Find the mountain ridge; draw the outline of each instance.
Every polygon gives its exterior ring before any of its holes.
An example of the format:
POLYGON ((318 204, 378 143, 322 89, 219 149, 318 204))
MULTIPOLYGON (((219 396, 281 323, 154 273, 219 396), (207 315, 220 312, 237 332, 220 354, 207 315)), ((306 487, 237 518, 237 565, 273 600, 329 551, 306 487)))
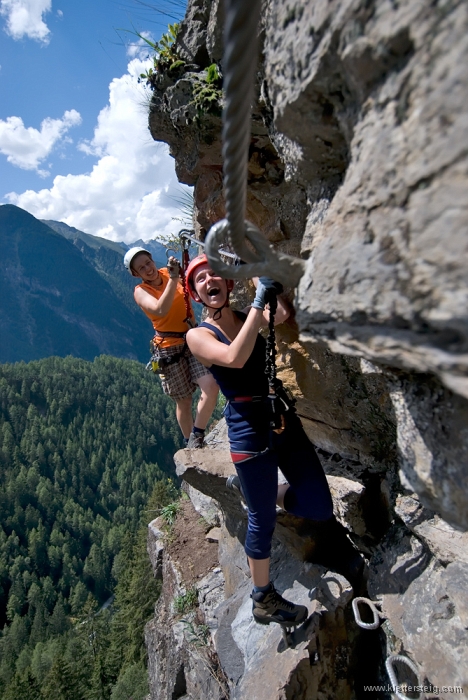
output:
POLYGON ((0 311, 0 362, 28 361, 51 355, 70 355, 91 359, 102 353, 146 362, 148 341, 151 336, 151 324, 134 304, 132 290, 135 284, 123 267, 122 258, 111 246, 100 245, 95 250, 82 239, 84 252, 70 240, 27 212, 13 205, 1 205, 0 210, 0 244, 6 253, 0 264, 0 290, 3 302, 0 311), (111 256, 113 269, 106 272, 106 257, 111 256), (95 268, 100 264, 101 273, 95 268))

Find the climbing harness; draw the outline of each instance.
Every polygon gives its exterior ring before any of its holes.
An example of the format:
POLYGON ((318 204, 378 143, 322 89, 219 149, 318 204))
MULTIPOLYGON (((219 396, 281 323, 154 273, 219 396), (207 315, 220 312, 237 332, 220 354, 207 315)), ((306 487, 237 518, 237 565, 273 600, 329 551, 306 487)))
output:
POLYGON ((185 333, 169 332, 164 332, 156 331, 155 337, 150 342, 151 360, 146 364, 146 369, 152 371, 156 374, 163 374, 168 367, 179 362, 185 355, 187 350, 187 345, 185 341, 185 333), (161 356, 159 352, 159 347, 155 340, 157 338, 167 338, 169 337, 179 337, 184 338, 182 349, 179 353, 166 357, 161 356))
POLYGON ((393 690, 392 691, 399 700, 410 700, 410 698, 398 689, 404 685, 397 680, 394 664, 398 662, 404 664, 411 669, 417 679, 417 687, 421 687, 422 685, 418 668, 416 666, 408 657, 401 655, 392 655, 387 658, 385 665, 393 690))
POLYGON ((352 600, 352 607, 356 623, 363 629, 373 630, 378 628, 380 624, 380 620, 385 618, 382 612, 377 609, 376 605, 380 605, 380 602, 374 602, 364 597, 357 597, 352 600), (367 623, 362 620, 359 610, 359 604, 366 604, 371 610, 373 614, 373 623, 367 623))
POLYGON ((244 220, 246 205, 246 192, 248 165, 248 153, 251 133, 250 124, 251 105, 254 93, 254 81, 258 54, 257 37, 261 0, 226 0, 224 41, 225 47, 223 64, 224 72, 225 105, 223 111, 223 156, 224 186, 226 205, 226 218, 213 226, 207 236, 205 250, 212 269, 222 276, 240 279, 263 275, 271 277, 287 286, 297 286, 305 268, 305 261, 274 250, 255 225, 244 220), (247 263, 234 270, 221 261, 218 249, 227 235, 236 254, 247 263), (247 238, 255 252, 246 243, 247 238))

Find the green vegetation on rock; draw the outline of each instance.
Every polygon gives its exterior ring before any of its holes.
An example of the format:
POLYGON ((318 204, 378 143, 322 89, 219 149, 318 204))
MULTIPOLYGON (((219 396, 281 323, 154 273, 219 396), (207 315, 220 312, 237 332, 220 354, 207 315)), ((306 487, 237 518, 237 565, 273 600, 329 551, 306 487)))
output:
POLYGON ((155 79, 158 73, 175 72, 179 69, 185 66, 185 61, 180 58, 176 50, 176 41, 179 28, 179 23, 168 24, 168 31, 164 34, 158 42, 154 42, 138 32, 134 32, 139 39, 143 41, 154 51, 153 62, 153 68, 149 68, 145 73, 141 73, 138 81, 145 80, 147 85, 154 89, 155 79))

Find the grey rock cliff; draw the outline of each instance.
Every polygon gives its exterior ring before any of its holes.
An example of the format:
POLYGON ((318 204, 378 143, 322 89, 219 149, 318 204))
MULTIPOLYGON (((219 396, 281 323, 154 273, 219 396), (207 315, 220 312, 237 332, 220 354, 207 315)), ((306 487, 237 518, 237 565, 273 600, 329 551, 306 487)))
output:
MULTIPOLYGON (((306 271, 297 290, 288 290, 297 314, 277 332, 279 376, 297 397, 298 411, 329 476, 337 516, 369 561, 369 594, 379 599, 386 618, 379 631, 358 633, 347 621, 346 603, 342 631, 348 644, 343 665, 360 683, 368 684, 355 658, 366 655, 375 678, 388 683, 382 660, 390 653, 406 653, 416 664, 422 677, 436 684, 468 686, 468 660, 466 656, 466 578, 468 510, 468 150, 468 4, 460 0, 417 0, 406 4, 379 0, 323 0, 290 3, 267 0, 262 15, 262 52, 252 123, 246 214, 280 250, 307 258, 306 271)), ((221 93, 217 111, 196 108, 193 88, 203 77, 205 67, 222 56, 222 1, 199 0, 190 3, 179 41, 185 60, 199 63, 176 78, 161 75, 154 91, 149 121, 152 136, 169 144, 180 180, 194 186, 196 230, 201 237, 224 214, 220 130, 221 93)), ((220 509, 219 562, 225 578, 226 615, 218 625, 230 634, 219 636, 219 659, 231 648, 232 626, 244 599, 247 573, 241 545, 246 522, 222 484, 231 466, 227 452, 214 457, 178 456, 179 467, 192 488, 214 498, 220 509)), ((352 686, 338 691, 335 657, 330 651, 330 669, 297 681, 304 694, 284 677, 285 697, 336 697, 357 692, 352 686), (325 694, 315 684, 321 677, 325 694)), ((231 694, 244 685, 250 662, 241 643, 237 644, 227 674, 231 694)), ((294 527, 279 516, 277 534, 282 556, 301 559, 294 527)))
MULTIPOLYGON (((156 607, 155 619, 146 626, 150 678, 151 700, 176 697, 183 690, 189 699, 226 698, 266 700, 313 697, 313 689, 324 688, 329 695, 344 700, 354 696, 349 671, 356 664, 350 660, 356 631, 345 611, 353 595, 352 587, 344 576, 322 566, 305 561, 304 542, 310 544, 310 538, 302 538, 297 535, 298 517, 293 524, 280 515, 273 545, 271 573, 278 590, 309 608, 310 617, 294 634, 286 647, 279 625, 265 627, 254 623, 251 612, 251 583, 243 547, 246 525, 246 514, 236 493, 226 488, 226 477, 233 471, 222 422, 208 438, 208 447, 202 450, 182 450, 175 455, 178 474, 184 479, 195 505, 202 495, 211 499, 210 512, 217 510, 220 526, 218 553, 219 563, 196 584, 199 604, 197 611, 190 617, 177 615, 173 603, 186 589, 180 563, 166 551, 162 543, 164 537, 156 521, 150 524, 148 545, 155 575, 161 575, 161 551, 163 590, 156 607), (210 639, 198 646, 196 629, 204 624, 210 631, 210 639), (196 663, 201 653, 205 664, 196 663)), ((341 494, 346 492, 344 477, 340 484, 341 494)), ((346 517, 345 498, 341 508, 346 517)), ((356 509, 351 498, 350 512, 356 509)))

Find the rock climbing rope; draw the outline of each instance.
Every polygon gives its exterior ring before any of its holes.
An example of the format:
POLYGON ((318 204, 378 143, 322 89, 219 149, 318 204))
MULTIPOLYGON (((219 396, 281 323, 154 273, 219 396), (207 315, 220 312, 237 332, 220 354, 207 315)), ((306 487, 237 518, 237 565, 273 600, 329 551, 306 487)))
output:
POLYGON ((352 600, 352 607, 356 623, 363 629, 373 630, 378 628, 380 624, 380 619, 384 619, 382 612, 377 609, 376 605, 381 605, 364 597, 357 597, 352 600), (359 604, 366 604, 371 610, 373 614, 373 623, 367 623, 362 620, 359 610, 359 604))
POLYGON ((191 307, 188 290, 186 282, 186 272, 189 262, 190 262, 188 244, 184 245, 183 239, 181 239, 182 245, 182 264, 180 270, 180 275, 183 288, 184 300, 186 312, 186 317, 185 321, 188 322, 188 319, 191 318, 191 307))
POLYGON ((416 686, 421 687, 422 685, 418 668, 416 666, 408 657, 401 655, 393 655, 388 657, 385 663, 386 668, 393 690, 393 694, 400 700, 410 700, 409 696, 406 695, 399 689, 403 687, 403 683, 397 680, 396 673, 394 666, 395 663, 400 663, 405 665, 410 668, 417 680, 417 683, 411 683, 412 686, 416 685, 416 686))
POLYGON ((255 225, 245 221, 248 151, 250 140, 250 125, 251 105, 254 94, 254 81, 258 52, 257 39, 261 0, 225 0, 225 50, 223 63, 225 98, 223 113, 223 143, 224 185, 226 205, 226 218, 213 226, 207 236, 205 251, 213 270, 224 277, 239 279, 263 275, 271 277, 285 285, 296 286, 305 269, 304 261, 284 254, 276 253, 255 225), (221 261, 218 249, 227 235, 236 254, 247 264, 234 270, 221 261), (251 243, 255 252, 246 244, 246 239, 251 243))
MULTIPOLYGON (((188 255, 188 247, 186 251, 182 246, 182 265, 180 266, 179 273, 183 289, 184 300, 186 315, 184 322, 187 323, 189 327, 194 327, 195 324, 190 303, 189 296, 185 280, 185 271, 189 261, 188 255)), ((171 253, 178 255, 179 251, 171 247, 166 247, 166 258, 169 259, 171 253)))

